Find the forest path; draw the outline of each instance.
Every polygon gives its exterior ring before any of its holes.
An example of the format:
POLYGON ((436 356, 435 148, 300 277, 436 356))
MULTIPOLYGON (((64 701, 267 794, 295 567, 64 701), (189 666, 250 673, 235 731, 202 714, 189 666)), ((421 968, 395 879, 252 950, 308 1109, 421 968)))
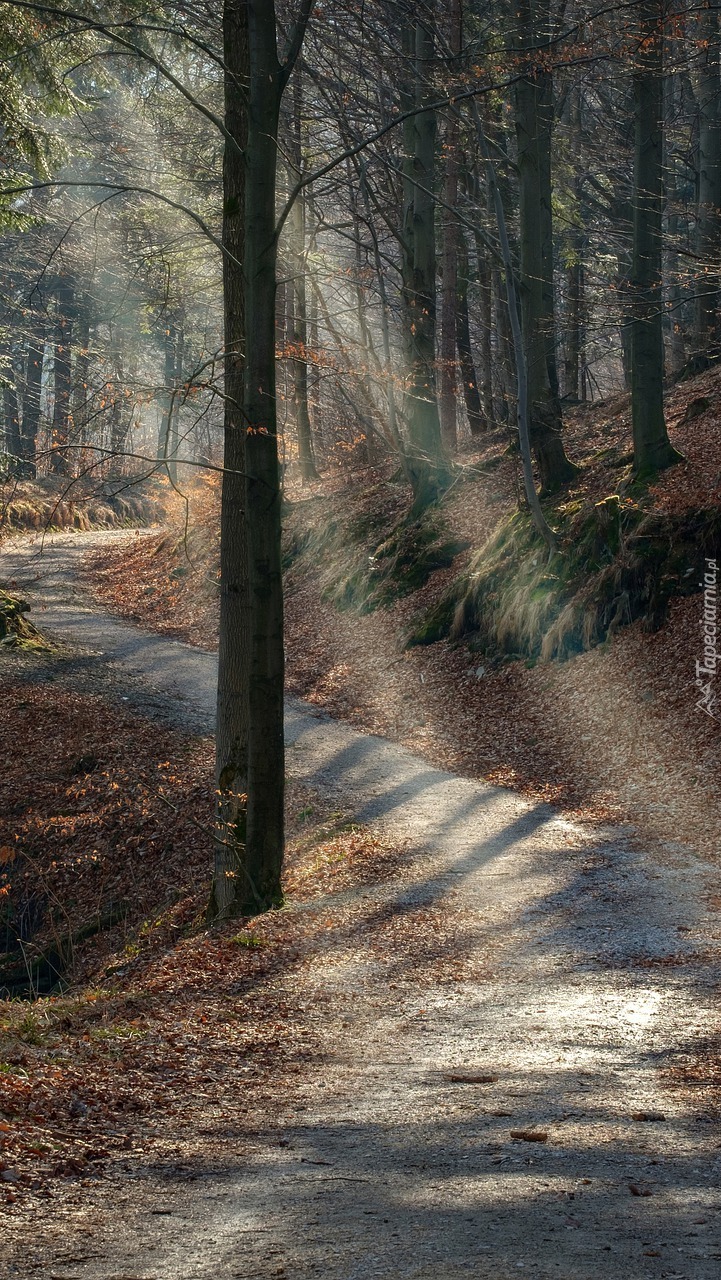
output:
MULTIPOLYGON (((670 1086, 670 1071, 695 1060, 718 1028, 718 917, 711 907, 717 871, 684 848, 638 849, 620 831, 582 832, 545 806, 532 805, 513 794, 442 772, 393 743, 365 735, 291 700, 288 705, 289 771, 371 824, 380 825, 412 850, 399 875, 363 889, 368 932, 334 930, 303 971, 307 1004, 315 1010, 322 1057, 309 1063, 296 1091, 254 1130, 240 1129, 200 1167, 135 1165, 65 1226, 78 1240, 69 1262, 51 1264, 39 1274, 97 1280, 229 1280, 233 1278, 453 1280, 458 1276, 633 1280, 662 1276, 707 1280, 718 1276, 721 1245, 719 1118, 706 1090, 670 1086), (410 931, 422 947, 421 961, 411 964, 402 944, 410 931), (518 1130, 547 1133, 547 1142, 512 1139, 518 1130)), ((216 656, 136 629, 94 608, 78 588, 78 557, 118 534, 54 537, 37 558, 38 545, 24 539, 2 551, 0 573, 32 601, 35 623, 120 673, 140 710, 157 695, 176 700, 182 720, 211 728, 216 656)), ((327 911, 338 914, 344 895, 328 894, 327 911)))

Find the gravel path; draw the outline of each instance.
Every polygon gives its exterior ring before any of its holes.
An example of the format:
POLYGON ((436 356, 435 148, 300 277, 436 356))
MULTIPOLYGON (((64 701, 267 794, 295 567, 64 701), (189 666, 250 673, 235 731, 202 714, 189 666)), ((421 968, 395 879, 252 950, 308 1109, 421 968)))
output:
MULTIPOLYGON (((422 983, 391 982, 374 945, 333 948, 307 971, 307 1004, 317 1006, 329 1052, 325 1067, 238 1152, 184 1177, 177 1170, 137 1169, 133 1187, 113 1188, 101 1213, 104 1257, 77 1250, 71 1266, 50 1265, 40 1274, 108 1280, 218 1280, 277 1276, 336 1280, 518 1277, 631 1280, 661 1276, 716 1280, 721 1270, 721 1132, 708 1090, 669 1086, 669 1073, 718 1042, 718 914, 711 908, 717 870, 683 847, 637 848, 628 831, 585 832, 512 794, 435 770, 397 745, 355 731, 291 700, 287 716, 289 771, 367 821, 409 841, 415 852, 402 878, 364 890, 384 919, 438 914, 457 923, 458 976, 437 978, 432 962, 422 983), (517 1131, 547 1135, 545 1142, 512 1138, 517 1131)), ((118 537, 117 532, 46 540, 42 557, 28 540, 8 547, 0 558, 0 573, 32 601, 35 624, 84 651, 88 663, 107 665, 135 704, 153 714, 160 697, 191 728, 212 726, 216 656, 136 629, 93 609, 77 586, 79 556, 118 537)))

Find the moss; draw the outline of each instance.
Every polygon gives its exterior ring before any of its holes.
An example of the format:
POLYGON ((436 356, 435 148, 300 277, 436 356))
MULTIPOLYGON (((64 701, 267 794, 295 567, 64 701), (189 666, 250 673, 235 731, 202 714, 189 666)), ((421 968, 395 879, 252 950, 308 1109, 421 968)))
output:
POLYGON ((309 527, 294 525, 286 531, 284 543, 284 569, 289 570, 298 562, 308 562, 319 579, 322 597, 339 609, 366 613, 389 605, 423 587, 433 573, 450 566, 457 554, 470 544, 444 536, 443 523, 437 510, 415 518, 408 514, 395 521, 380 509, 352 515, 347 520, 334 516, 326 522, 318 519, 309 527))
POLYGON ((446 637, 467 642, 491 659, 518 656, 530 661, 566 658, 603 642, 620 627, 640 618, 648 629, 656 629, 663 623, 671 596, 696 592, 705 557, 713 554, 721 536, 721 511, 700 510, 677 517, 647 510, 630 499, 612 495, 592 506, 560 508, 560 552, 550 562, 528 516, 520 512, 504 521, 472 561, 468 570, 414 626, 407 644, 429 644, 446 637))
POLYGON ((456 603, 451 595, 446 595, 441 601, 425 613, 413 627, 407 639, 407 647, 430 645, 437 642, 449 634, 455 610, 456 603))
POLYGON ((29 605, 22 600, 0 591, 0 643, 5 649, 16 648, 44 650, 50 648, 33 625, 24 615, 31 609, 29 605))

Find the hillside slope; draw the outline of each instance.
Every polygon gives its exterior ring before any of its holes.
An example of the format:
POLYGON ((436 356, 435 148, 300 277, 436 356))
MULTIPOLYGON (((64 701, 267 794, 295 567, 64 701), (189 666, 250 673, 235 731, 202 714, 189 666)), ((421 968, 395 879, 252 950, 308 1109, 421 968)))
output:
MULTIPOLYGON (((719 722, 696 707, 695 662, 701 655, 699 566, 713 548, 721 502, 721 441, 716 407, 719 373, 711 371, 671 391, 667 406, 670 434, 687 459, 639 495, 630 482, 628 399, 623 397, 576 412, 568 425, 568 450, 583 466, 577 483, 548 508, 550 519, 574 532, 612 495, 619 495, 621 545, 587 571, 588 581, 625 562, 624 519, 640 545, 649 518, 663 531, 668 558, 653 562, 658 597, 648 610, 641 596, 636 620, 627 626, 621 608, 603 642, 559 662, 487 646, 477 632, 409 649, 408 638, 429 615, 477 574, 485 551, 517 507, 518 465, 503 432, 490 433, 480 448, 462 456, 454 484, 440 506, 418 525, 407 524, 408 497, 402 486, 379 471, 329 476, 305 490, 291 483, 286 521, 286 608, 289 687, 336 715, 402 742, 435 762, 554 802, 579 817, 629 820, 647 837, 683 842, 716 853, 716 809, 721 760, 719 722)), ((137 539, 115 557, 96 559, 87 571, 94 589, 109 606, 151 627, 211 648, 216 638, 218 493, 211 480, 190 492, 189 520, 156 537, 137 539)), ((523 570, 529 557, 523 548, 508 572, 523 570)), ((583 619, 584 593, 579 589, 574 607, 583 619)))

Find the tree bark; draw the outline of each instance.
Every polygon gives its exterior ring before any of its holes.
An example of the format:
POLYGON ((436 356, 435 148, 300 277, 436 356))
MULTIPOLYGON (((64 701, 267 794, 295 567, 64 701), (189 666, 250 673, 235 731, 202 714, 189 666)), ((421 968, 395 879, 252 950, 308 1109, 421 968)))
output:
POLYGON ((86 297, 80 305, 76 331, 76 354, 72 405, 74 426, 79 443, 85 445, 88 425, 88 383, 90 367, 90 320, 88 310, 88 301, 86 297))
POLYGON ((717 352, 719 344, 719 261, 721 250, 721 83, 719 51, 719 25, 718 10, 707 0, 697 14, 697 38, 701 62, 698 85, 699 141, 698 147, 699 165, 698 181, 697 248, 699 263, 697 314, 697 349, 699 353, 717 352))
MULTIPOLYGON (((453 211, 457 205, 459 177, 459 114, 452 109, 448 115, 445 139, 445 169, 443 195, 444 205, 441 211, 443 232, 442 249, 440 365, 439 405, 441 437, 445 448, 452 454, 457 448, 457 420, 456 405, 457 383, 456 348, 456 321, 458 260, 460 228, 453 211)), ((462 46, 462 13, 461 0, 450 0, 450 52, 452 61, 451 76, 457 74, 457 64, 462 46)))
POLYGON ((21 460, 18 470, 18 475, 23 478, 35 479, 37 473, 36 460, 37 435, 40 417, 42 380, 45 351, 46 322, 43 315, 39 315, 33 323, 28 344, 25 375, 25 390, 23 400, 23 412, 21 428, 21 460))
POLYGON ((250 893, 245 871, 248 777, 248 691, 250 629, 246 519, 246 424, 244 415, 245 289, 243 266, 245 235, 245 165, 243 153, 247 143, 247 110, 244 98, 249 82, 247 0, 225 0, 223 22, 225 77, 225 125, 235 143, 225 142, 223 171, 224 417, 224 464, 221 503, 219 645, 216 729, 216 831, 213 880, 207 914, 211 922, 243 913, 250 893))
POLYGON ((480 235, 477 240, 477 271, 480 306, 479 313, 480 335, 478 353, 478 363, 480 367, 480 378, 479 385, 483 412, 487 425, 494 420, 493 389, 493 356, 492 343, 493 321, 492 272, 487 253, 479 243, 480 235))
POLYGON ((363 200, 367 228, 372 240, 374 264, 380 304, 380 322, 383 363, 380 373, 385 392, 388 414, 388 430, 386 438, 398 455, 401 467, 406 480, 410 480, 407 464, 406 449, 399 429, 396 399, 396 382, 390 336, 389 308, 386 284, 386 271, 383 263, 377 234, 372 216, 370 192, 365 164, 360 164, 360 187, 363 200))
POLYGON ((182 325, 170 319, 164 334, 164 405, 158 440, 158 457, 163 460, 164 468, 172 484, 177 484, 177 471, 178 433, 177 418, 179 406, 178 395, 182 380, 182 370, 184 334, 182 325))
POLYGON ((8 384, 3 388, 4 412, 5 448, 7 457, 9 474, 17 477, 20 472, 22 460, 21 424, 17 390, 15 384, 8 384))
POLYGON ((494 417, 499 423, 507 424, 511 422, 514 416, 512 410, 515 397, 513 348, 507 300, 502 272, 493 267, 492 272, 492 291, 493 295, 496 342, 497 405, 494 411, 494 417))
POLYGON ((633 237, 631 292, 631 401, 635 475, 645 478, 679 460, 680 456, 670 444, 664 417, 663 392, 664 358, 662 296, 663 135, 663 61, 665 0, 640 0, 636 7, 637 23, 634 33, 638 41, 633 76, 635 138, 634 152, 633 237))
POLYGON ((281 872, 284 848, 284 751, 283 728, 284 665, 280 503, 275 370, 275 305, 277 238, 275 208, 278 120, 282 93, 300 47, 311 4, 305 3, 290 43, 288 59, 282 68, 277 55, 275 5, 267 0, 248 0, 249 83, 245 207, 245 302, 247 323, 244 398, 247 437, 246 446, 248 573, 251 627, 250 645, 247 831, 244 864, 247 911, 259 912, 282 901, 281 872))
MULTIPOLYGON (((295 200, 289 219, 290 226, 293 323, 291 338, 293 345, 293 395, 301 479, 303 483, 319 478, 314 457, 308 390, 308 335, 306 281, 307 262, 306 253, 306 202, 302 191, 295 200)), ((301 120, 302 110, 302 70, 297 66, 294 77, 293 115, 289 150, 293 177, 299 180, 302 170, 301 120)))
POLYGON ((403 27, 404 54, 412 69, 413 81, 402 93, 402 108, 408 102, 418 110, 405 123, 403 128, 404 158, 403 278, 404 324, 407 358, 405 409, 409 435, 407 468, 414 495, 414 509, 419 512, 437 498, 447 471, 443 455, 435 378, 436 301, 436 266, 433 188, 435 163, 436 111, 419 109, 431 99, 430 75, 433 53, 433 33, 422 21, 403 27))
POLYGON ((481 117, 475 102, 471 106, 482 158, 486 169, 487 182, 495 213, 505 277, 509 319, 512 335, 516 381, 517 421, 519 444, 523 467, 524 487, 533 522, 546 543, 550 555, 554 554, 557 548, 555 536, 544 515, 533 477, 530 429, 530 409, 528 397, 528 376, 513 266, 503 202, 490 158, 481 117))
POLYGON ((458 254, 456 320, 456 337, 465 405, 471 434, 474 438, 480 436, 487 428, 488 424, 481 401, 471 342, 468 306, 468 285, 469 281, 468 252, 464 233, 460 228, 457 242, 458 254))
POLYGON ((75 292, 73 282, 66 277, 61 277, 57 290, 57 312, 55 328, 54 365, 54 399, 50 464, 51 471, 59 475, 67 476, 71 474, 71 467, 67 452, 72 422, 71 407, 71 359, 73 332, 75 292))
POLYGON ((543 492, 553 492, 574 477, 578 469, 566 456, 560 432, 562 424, 556 372, 553 303, 552 222, 550 173, 550 147, 553 117, 553 84, 551 70, 539 69, 534 48, 548 38, 550 24, 548 0, 520 0, 517 13, 519 42, 527 52, 515 90, 516 129, 518 149, 522 328, 528 381, 531 444, 538 465, 543 492))

